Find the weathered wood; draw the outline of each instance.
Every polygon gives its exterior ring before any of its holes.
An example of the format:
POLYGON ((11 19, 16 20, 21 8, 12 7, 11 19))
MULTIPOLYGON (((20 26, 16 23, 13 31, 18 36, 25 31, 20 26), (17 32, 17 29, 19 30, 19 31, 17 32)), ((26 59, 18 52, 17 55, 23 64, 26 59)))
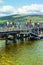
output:
POLYGON ((13 37, 13 43, 16 43, 16 34, 14 34, 13 37))
POLYGON ((6 33, 5 38, 5 44, 8 45, 8 35, 6 33))

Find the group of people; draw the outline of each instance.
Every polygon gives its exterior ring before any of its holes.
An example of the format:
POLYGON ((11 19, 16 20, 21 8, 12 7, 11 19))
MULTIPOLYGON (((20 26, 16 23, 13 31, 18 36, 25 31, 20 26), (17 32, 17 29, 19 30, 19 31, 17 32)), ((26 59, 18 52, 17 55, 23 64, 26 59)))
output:
POLYGON ((19 28, 26 27, 27 29, 31 28, 30 29, 34 27, 35 28, 39 27, 39 24, 35 23, 32 23, 31 19, 30 22, 26 22, 26 23, 22 25, 18 22, 17 23, 11 22, 7 22, 6 25, 8 27, 12 27, 17 28, 21 29, 19 28))

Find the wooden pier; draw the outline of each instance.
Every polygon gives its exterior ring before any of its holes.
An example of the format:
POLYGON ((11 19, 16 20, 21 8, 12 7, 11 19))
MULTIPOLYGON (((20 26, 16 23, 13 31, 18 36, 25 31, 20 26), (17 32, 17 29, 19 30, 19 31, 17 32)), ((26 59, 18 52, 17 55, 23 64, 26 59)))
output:
POLYGON ((27 29, 25 28, 23 29, 19 28, 21 29, 9 28, 4 28, 6 29, 2 28, 0 30, 0 37, 1 37, 6 40, 5 41, 6 45, 8 41, 9 40, 13 40, 14 44, 16 39, 20 39, 23 40, 23 38, 27 38, 31 39, 35 40, 33 39, 38 39, 43 38, 43 36, 40 36, 39 34, 39 30, 35 32, 35 30, 33 30, 34 28, 27 29), (36 32, 37 32, 37 33, 36 34, 36 32))

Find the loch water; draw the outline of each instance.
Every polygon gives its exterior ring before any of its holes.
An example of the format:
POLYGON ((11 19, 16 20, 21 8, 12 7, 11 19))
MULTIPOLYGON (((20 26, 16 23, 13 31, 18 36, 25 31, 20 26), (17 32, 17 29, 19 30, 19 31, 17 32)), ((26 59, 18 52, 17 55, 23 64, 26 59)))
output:
POLYGON ((22 41, 18 40, 14 43, 12 41, 8 42, 10 44, 6 45, 5 42, 5 40, 0 40, 0 65, 43 65, 43 39, 41 40, 35 40, 37 41, 33 40, 35 41, 29 40, 22 41))

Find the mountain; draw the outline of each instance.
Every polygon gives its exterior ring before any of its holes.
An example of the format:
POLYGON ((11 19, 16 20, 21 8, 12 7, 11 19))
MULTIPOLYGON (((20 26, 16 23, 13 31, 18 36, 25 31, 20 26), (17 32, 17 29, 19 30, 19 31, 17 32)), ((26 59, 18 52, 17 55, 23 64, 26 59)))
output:
POLYGON ((32 22, 39 22, 39 21, 43 22, 43 15, 25 15, 21 14, 23 15, 17 14, 16 15, 12 15, 8 16, 0 17, 0 23, 7 22, 5 21, 9 21, 12 22, 10 21, 18 22, 22 23, 29 22, 30 19, 32 19, 32 22))

